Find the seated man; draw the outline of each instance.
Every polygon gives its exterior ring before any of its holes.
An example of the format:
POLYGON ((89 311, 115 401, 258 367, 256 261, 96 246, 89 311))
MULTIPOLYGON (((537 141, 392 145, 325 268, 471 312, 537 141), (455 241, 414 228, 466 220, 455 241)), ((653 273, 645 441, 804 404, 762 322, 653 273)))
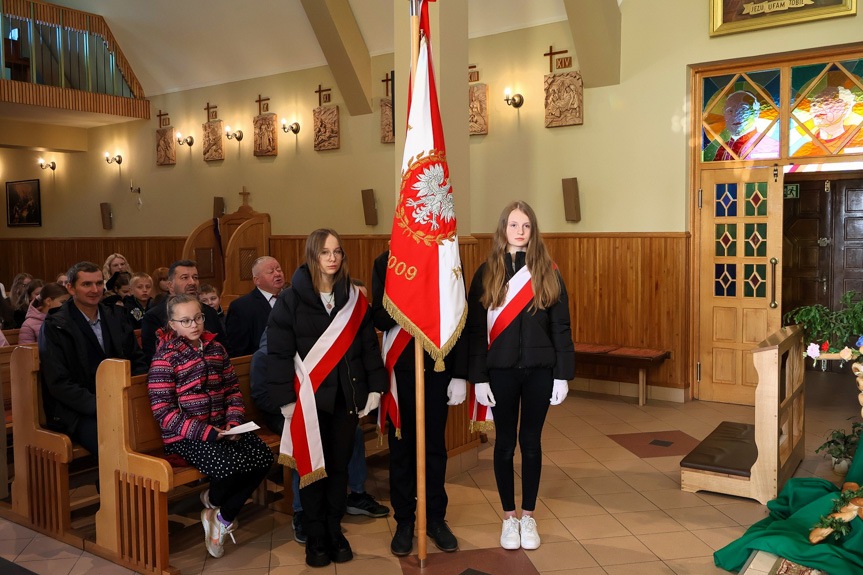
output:
POLYGON ((67 290, 73 297, 60 307, 50 311, 44 322, 39 343, 40 362, 42 373, 43 401, 48 427, 69 436, 92 454, 98 457, 98 443, 96 409, 96 372, 101 361, 107 358, 128 359, 131 363, 132 376, 146 373, 147 367, 131 326, 124 316, 124 308, 100 304, 104 286, 102 271, 95 263, 81 262, 69 269, 67 290))
MULTIPOLYGON (((141 345, 148 367, 157 349, 157 331, 165 327, 167 322, 166 298, 148 310, 143 317, 141 329, 141 345)), ((189 260, 179 260, 170 266, 168 274, 168 282, 169 296, 177 294, 187 294, 197 298, 199 283, 196 262, 189 260)), ((226 338, 220 321, 217 312, 208 306, 202 306, 202 312, 204 316, 204 329, 216 335, 216 340, 224 345, 226 338)))
POLYGON ((226 319, 226 329, 228 341, 227 349, 230 357, 235 357, 252 354, 257 350, 262 334, 266 328, 270 313, 280 292, 285 286, 285 276, 277 260, 270 256, 264 256, 257 259, 252 266, 252 278, 256 287, 250 292, 231 303, 226 319))

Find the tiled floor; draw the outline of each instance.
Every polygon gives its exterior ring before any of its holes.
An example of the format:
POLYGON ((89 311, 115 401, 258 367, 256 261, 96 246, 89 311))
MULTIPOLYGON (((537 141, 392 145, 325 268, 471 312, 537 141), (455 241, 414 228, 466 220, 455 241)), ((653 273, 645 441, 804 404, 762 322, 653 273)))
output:
MULTIPOLYGON (((650 574, 707 575, 726 572, 714 567, 712 552, 740 536, 746 528, 766 515, 766 508, 754 501, 708 493, 688 494, 679 490, 679 456, 640 459, 606 436, 610 434, 677 429, 701 440, 722 420, 752 422, 753 408, 700 402, 681 404, 653 401, 641 408, 630 399, 573 392, 562 406, 551 408, 543 434, 544 468, 536 516, 543 546, 525 554, 539 572, 559 575, 650 574)), ((304 549, 293 541, 289 516, 249 506, 241 517, 237 546, 227 543, 225 556, 217 560, 206 556, 199 525, 193 523, 171 536, 172 563, 186 575, 227 571, 237 575, 285 575, 312 572, 326 574, 402 574, 401 564, 388 550, 395 524, 393 520, 346 517, 343 524, 356 556, 353 562, 310 571, 304 564, 304 549)), ((476 468, 451 478, 447 486, 450 500, 447 518, 463 550, 498 548, 501 514, 492 467, 493 433, 489 443, 481 447, 476 468)), ((817 476, 840 482, 830 473, 829 462, 813 453, 829 430, 860 419, 855 387, 850 376, 826 377, 819 373, 808 378, 806 438, 808 456, 796 476, 817 476)), ((38 573, 53 575, 127 573, 123 568, 0 519, 0 556, 38 573)), ((372 459, 367 489, 387 504, 388 480, 384 457, 372 459)), ((437 550, 430 544, 429 565, 433 567, 437 550)))

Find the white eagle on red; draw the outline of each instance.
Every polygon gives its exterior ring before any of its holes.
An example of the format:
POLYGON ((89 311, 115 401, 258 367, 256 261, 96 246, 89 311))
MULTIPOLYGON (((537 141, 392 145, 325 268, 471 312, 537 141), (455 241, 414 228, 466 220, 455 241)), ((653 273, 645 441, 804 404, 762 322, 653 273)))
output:
POLYGON ((423 169, 423 173, 418 175, 418 181, 411 187, 417 191, 416 199, 407 199, 406 204, 414 209, 412 215, 416 223, 424 225, 431 223, 431 229, 434 230, 440 227, 439 220, 446 222, 454 220, 455 214, 450 182, 445 176, 443 164, 439 163, 423 169))

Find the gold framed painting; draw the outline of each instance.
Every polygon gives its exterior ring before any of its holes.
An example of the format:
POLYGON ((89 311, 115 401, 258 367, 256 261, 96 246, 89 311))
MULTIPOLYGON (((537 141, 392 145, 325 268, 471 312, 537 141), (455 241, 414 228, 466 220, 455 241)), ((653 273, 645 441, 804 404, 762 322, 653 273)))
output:
POLYGON ((710 36, 716 36, 791 24, 844 16, 854 16, 857 12, 857 0, 710 0, 710 36))

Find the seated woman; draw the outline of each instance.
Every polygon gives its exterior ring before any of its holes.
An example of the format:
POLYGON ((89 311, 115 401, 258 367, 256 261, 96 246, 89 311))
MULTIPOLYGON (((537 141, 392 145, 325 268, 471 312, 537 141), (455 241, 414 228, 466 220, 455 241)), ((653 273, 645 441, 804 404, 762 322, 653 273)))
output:
POLYGON ((60 307, 70 296, 66 288, 56 283, 49 283, 43 286, 38 296, 34 298, 27 312, 26 318, 20 329, 19 338, 19 344, 37 343, 42 325, 49 310, 60 307))
POLYGON ((44 284, 42 280, 38 279, 34 279, 28 282, 24 288, 19 291, 17 299, 15 303, 14 320, 17 327, 22 326, 26 318, 31 303, 39 294, 44 284))
POLYGON ((274 460, 272 452, 254 432, 231 435, 224 434, 244 421, 244 405, 234 369, 223 346, 214 340, 214 335, 203 330, 204 319, 199 302, 193 296, 182 294, 170 298, 167 304, 168 326, 159 332, 159 343, 148 374, 148 388, 154 417, 160 423, 166 453, 178 455, 210 478, 210 488, 200 496, 205 508, 201 514, 207 550, 215 558, 223 557, 225 536, 234 534, 238 525, 236 518, 246 501, 265 478, 274 460))
POLYGON ((128 263, 128 260, 122 254, 116 253, 112 253, 104 262, 102 270, 105 281, 107 281, 117 272, 121 272, 130 274, 134 273, 128 263))

